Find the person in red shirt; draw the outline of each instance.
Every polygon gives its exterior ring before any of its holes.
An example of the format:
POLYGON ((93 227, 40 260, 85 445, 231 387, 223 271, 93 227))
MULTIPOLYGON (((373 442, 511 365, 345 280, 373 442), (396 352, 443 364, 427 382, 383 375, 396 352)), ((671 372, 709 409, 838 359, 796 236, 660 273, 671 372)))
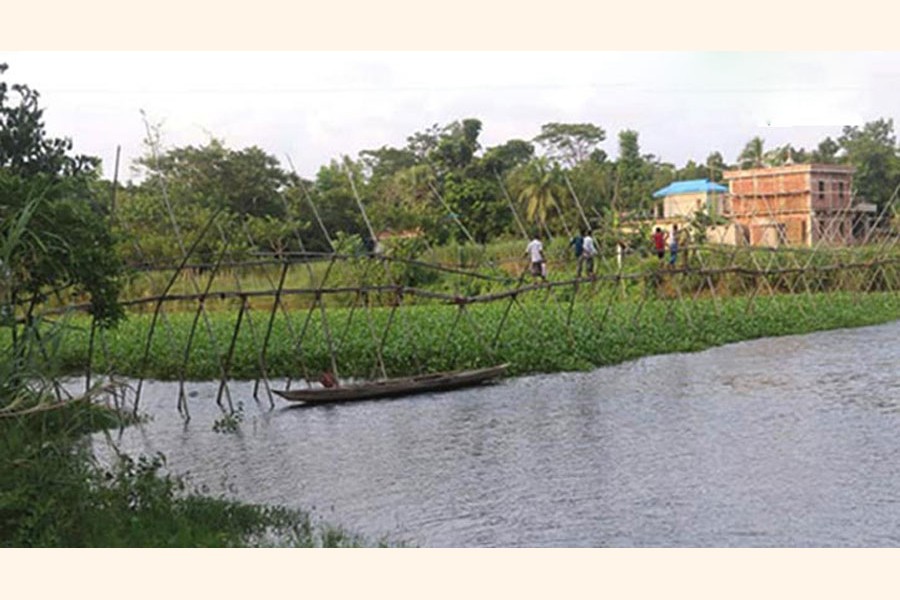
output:
POLYGON ((661 264, 665 256, 666 242, 669 233, 661 231, 661 228, 657 227, 652 237, 656 253, 661 264))
POLYGON ((339 387, 339 383, 337 379, 331 372, 326 370, 321 375, 319 382, 326 388, 334 388, 339 387))

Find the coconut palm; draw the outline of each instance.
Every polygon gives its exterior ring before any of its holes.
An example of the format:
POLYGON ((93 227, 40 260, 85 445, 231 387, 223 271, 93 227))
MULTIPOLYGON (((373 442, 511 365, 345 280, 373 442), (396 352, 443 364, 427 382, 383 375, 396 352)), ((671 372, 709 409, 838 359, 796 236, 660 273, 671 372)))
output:
POLYGON ((518 195, 519 202, 524 206, 527 219, 543 228, 547 222, 548 214, 551 208, 556 208, 559 212, 560 200, 565 195, 565 189, 561 183, 559 170, 556 165, 551 166, 546 158, 538 158, 523 166, 521 173, 523 185, 518 195))
POLYGON ((757 136, 749 141, 744 148, 738 158, 741 168, 756 168, 764 166, 766 155, 764 148, 764 141, 761 137, 757 136))

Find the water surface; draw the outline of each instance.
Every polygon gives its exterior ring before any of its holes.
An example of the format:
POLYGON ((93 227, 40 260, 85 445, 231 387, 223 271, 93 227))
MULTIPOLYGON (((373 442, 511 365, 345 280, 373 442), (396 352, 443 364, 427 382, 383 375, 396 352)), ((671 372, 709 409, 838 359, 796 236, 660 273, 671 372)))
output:
POLYGON ((186 424, 176 411, 177 384, 146 381, 141 406, 154 420, 124 433, 120 446, 130 453, 164 452, 172 469, 215 495, 302 508, 362 535, 429 547, 836 546, 900 546, 900 321, 888 325, 745 342, 697 353, 660 356, 588 372, 515 378, 493 386, 401 399, 293 409, 277 398, 274 410, 252 398, 253 382, 231 385, 233 401, 242 403, 244 419, 237 434, 214 433, 216 384, 188 383, 192 420, 186 424))

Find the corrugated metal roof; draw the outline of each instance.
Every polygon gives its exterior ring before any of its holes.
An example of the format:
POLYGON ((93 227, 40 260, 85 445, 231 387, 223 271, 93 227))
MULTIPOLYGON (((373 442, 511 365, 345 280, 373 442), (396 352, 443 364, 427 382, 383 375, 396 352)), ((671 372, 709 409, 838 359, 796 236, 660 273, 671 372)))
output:
POLYGON ((657 198, 662 197, 679 194, 706 192, 727 192, 728 188, 719 184, 713 183, 706 179, 697 179, 695 180, 677 181, 653 193, 653 197, 657 198))

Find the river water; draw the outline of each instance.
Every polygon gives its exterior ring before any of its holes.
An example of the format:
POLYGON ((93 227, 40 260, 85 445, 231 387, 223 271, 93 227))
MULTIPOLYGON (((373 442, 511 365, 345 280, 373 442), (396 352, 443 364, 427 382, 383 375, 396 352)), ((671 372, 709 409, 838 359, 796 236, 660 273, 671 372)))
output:
POLYGON ((129 454, 164 452, 170 469, 214 495, 308 509, 317 517, 368 537, 427 547, 713 547, 900 546, 900 321, 888 325, 744 342, 697 353, 658 356, 588 372, 515 378, 487 387, 399 399, 297 409, 277 399, 275 410, 252 400, 252 382, 231 385, 233 400, 243 404, 243 420, 237 433, 214 433, 216 384, 188 383, 192 419, 186 424, 176 411, 177 384, 146 381, 141 407, 153 420, 125 431, 119 443, 129 454))

